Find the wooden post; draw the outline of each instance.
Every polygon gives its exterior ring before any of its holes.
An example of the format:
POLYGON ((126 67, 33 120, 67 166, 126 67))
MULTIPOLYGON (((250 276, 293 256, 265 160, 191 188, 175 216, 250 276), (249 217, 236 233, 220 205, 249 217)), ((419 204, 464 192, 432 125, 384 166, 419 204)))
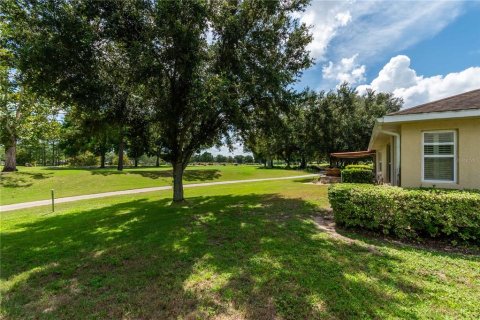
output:
POLYGON ((51 193, 52 207, 52 212, 55 212, 54 201, 54 189, 51 189, 51 193))

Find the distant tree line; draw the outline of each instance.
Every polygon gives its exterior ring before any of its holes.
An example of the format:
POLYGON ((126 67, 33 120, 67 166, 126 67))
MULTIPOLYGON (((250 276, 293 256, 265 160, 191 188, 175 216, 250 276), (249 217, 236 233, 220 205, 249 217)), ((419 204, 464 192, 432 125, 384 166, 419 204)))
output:
MULTIPOLYGON (((399 110, 402 101, 387 93, 377 93, 370 91, 361 96, 353 88, 344 83, 334 91, 322 92, 307 91, 297 96, 288 114, 281 113, 258 126, 245 137, 245 150, 251 151, 253 155, 244 155, 228 156, 220 154, 214 156, 209 152, 204 151, 193 154, 188 163, 261 163, 271 168, 275 159, 283 162, 288 166, 294 163, 304 169, 308 162, 330 161, 329 153, 339 151, 353 151, 366 150, 375 120, 385 114, 399 110)), ((61 121, 48 120, 48 114, 24 120, 21 137, 17 146, 17 162, 22 164, 54 165, 67 164, 104 167, 108 165, 116 165, 120 171, 124 163, 135 167, 140 164, 159 166, 163 161, 158 138, 148 121, 133 123, 124 130, 124 136, 121 140, 118 127, 71 108, 61 121), (120 152, 125 152, 123 164, 119 162, 120 152)), ((52 108, 43 108, 48 113, 52 108)))
POLYGON ((214 156, 214 155, 209 152, 205 152, 196 154, 191 157, 190 162, 196 163, 200 162, 201 163, 224 163, 247 164, 251 164, 255 163, 254 157, 250 155, 240 155, 228 156, 220 154, 214 156))
POLYGON ((373 91, 369 91, 361 95, 352 87, 345 83, 335 90, 315 92, 308 90, 298 95, 292 102, 293 106, 288 113, 280 113, 275 117, 270 117, 257 125, 245 138, 247 148, 253 152, 254 156, 267 166, 272 167, 274 159, 284 160, 288 168, 292 162, 298 163, 301 168, 305 168, 308 162, 313 161, 319 162, 324 161, 331 162, 330 153, 342 151, 356 151, 367 150, 372 130, 376 119, 382 117, 386 114, 397 111, 401 108, 403 101, 389 93, 377 93, 373 91))

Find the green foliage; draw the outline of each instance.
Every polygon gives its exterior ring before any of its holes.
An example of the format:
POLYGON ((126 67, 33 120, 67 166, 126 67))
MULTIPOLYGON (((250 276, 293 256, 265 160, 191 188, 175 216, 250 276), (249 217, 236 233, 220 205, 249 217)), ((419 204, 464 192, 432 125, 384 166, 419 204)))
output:
POLYGON ((22 165, 26 165, 24 164, 29 163, 31 164, 36 163, 36 160, 32 153, 28 152, 23 148, 17 148, 17 156, 16 158, 17 164, 22 165))
POLYGON ((357 168, 352 168, 350 169, 346 169, 342 170, 342 182, 347 183, 373 183, 374 181, 374 174, 372 170, 373 169, 357 168))
POLYGON ((358 169, 373 170, 373 164, 351 164, 353 165, 348 165, 344 168, 347 169, 358 169))
POLYGON ((433 189, 406 189, 394 187, 352 184, 336 184, 329 187, 329 199, 334 212, 336 223, 348 227, 357 227, 392 235, 402 238, 416 239, 421 237, 444 238, 456 241, 471 241, 480 244, 480 192, 452 191, 433 189))
POLYGON ((247 155, 243 156, 243 163, 250 164, 250 163, 254 163, 254 158, 250 155, 247 155))
POLYGON ((258 158, 265 159, 279 158, 288 163, 293 160, 300 161, 303 168, 309 160, 328 159, 330 153, 338 151, 352 151, 365 150, 368 146, 372 129, 376 119, 388 113, 397 111, 401 108, 402 101, 390 94, 369 91, 362 95, 347 84, 344 84, 335 91, 317 93, 312 91, 308 91, 298 95, 289 97, 289 103, 295 107, 287 113, 278 113, 259 123, 246 140, 246 144, 258 158))
POLYGON ((60 145, 65 154, 72 157, 85 151, 89 151, 97 155, 108 152, 113 149, 118 142, 118 130, 100 113, 95 114, 82 112, 77 108, 70 108, 65 116, 63 120, 61 131, 61 138, 60 145))
POLYGON ((305 46, 312 40, 308 27, 295 16, 308 6, 308 0, 288 1, 162 1, 75 1, 59 0, 53 5, 48 2, 34 2, 29 6, 12 0, 0 8, 10 27, 8 47, 14 50, 20 62, 18 67, 27 82, 38 92, 50 95, 59 101, 67 101, 88 113, 92 111, 102 113, 109 122, 116 125, 120 132, 119 153, 125 142, 130 139, 130 155, 138 158, 145 151, 137 141, 141 136, 128 137, 129 130, 138 119, 148 119, 158 133, 155 142, 163 159, 175 166, 174 198, 179 201, 183 200, 182 175, 190 157, 198 151, 219 143, 224 136, 229 139, 234 131, 241 132, 248 130, 252 122, 276 114, 279 109, 288 109, 287 97, 291 95, 291 87, 302 71, 313 63, 305 46))
POLYGON ((89 151, 80 154, 74 157, 73 157, 69 160, 69 164, 73 166, 94 166, 98 165, 99 161, 98 162, 98 157, 89 151))
MULTIPOLYGON (((123 162, 125 166, 131 166, 132 164, 132 160, 127 156, 129 155, 125 154, 123 156, 123 162)), ((114 157, 112 159, 112 164, 114 165, 118 165, 118 161, 119 159, 118 155, 114 155, 114 157)))
POLYGON ((388 113, 394 112, 399 110, 402 104, 402 100, 394 97, 392 93, 377 93, 373 91, 368 91, 363 95, 358 94, 354 88, 345 83, 335 91, 321 92, 318 96, 318 101, 315 107, 315 112, 312 121, 312 130, 318 133, 321 138, 316 141, 312 141, 317 147, 321 154, 328 157, 331 152, 366 150, 369 142, 371 133, 376 119, 383 116, 388 113))
POLYGON ((228 161, 228 157, 221 154, 219 154, 215 156, 215 162, 222 163, 224 163, 228 161))
POLYGON ((215 160, 214 156, 209 152, 206 152, 206 151, 201 154, 198 154, 191 157, 190 161, 193 162, 214 162, 215 160))
MULTIPOLYGON (((24 76, 18 68, 18 61, 15 52, 12 48, 8 48, 11 43, 9 37, 12 31, 11 24, 7 23, 2 9, 4 5, 9 5, 5 2, 0 2, 0 12, 2 12, 2 20, 0 23, 0 144, 3 145, 6 153, 4 158, 5 162, 4 171, 15 171, 16 167, 16 148, 19 141, 24 145, 36 146, 47 141, 56 141, 59 137, 60 125, 56 118, 60 108, 50 99, 35 94, 32 89, 23 83, 24 76)), ((31 161, 25 158, 25 153, 21 159, 22 163, 31 161)), ((31 159, 31 151, 29 156, 31 159)))

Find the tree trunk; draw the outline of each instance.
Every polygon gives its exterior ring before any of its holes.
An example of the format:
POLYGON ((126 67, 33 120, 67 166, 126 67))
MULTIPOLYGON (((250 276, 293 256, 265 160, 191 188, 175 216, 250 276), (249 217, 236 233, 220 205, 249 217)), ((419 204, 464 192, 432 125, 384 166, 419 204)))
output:
POLYGON ((52 166, 55 166, 55 141, 52 141, 52 166))
POLYGON ((183 179, 184 167, 182 163, 173 163, 173 201, 176 202, 183 202, 184 200, 183 179))
POLYGON ((134 167, 137 168, 138 166, 138 157, 135 157, 134 160, 134 167))
POLYGON ((123 134, 120 139, 120 141, 118 149, 118 162, 117 169, 118 171, 122 171, 123 170, 124 150, 124 143, 123 134))
POLYGON ((157 153, 156 160, 156 165, 155 163, 156 167, 158 167, 160 166, 160 158, 158 154, 157 153))
POLYGON ((11 140, 11 145, 6 149, 5 156, 5 162, 4 166, 2 170, 4 172, 12 172, 16 171, 16 139, 13 137, 11 140))
POLYGON ((43 148, 43 166, 46 166, 46 144, 44 141, 43 148))
POLYGON ((305 169, 306 167, 306 161, 305 157, 302 156, 301 158, 300 169, 305 169))
POLYGON ((267 161, 267 168, 273 168, 273 160, 272 158, 268 158, 267 161))
POLYGON ((100 163, 100 168, 105 168, 105 162, 106 154, 105 150, 101 150, 100 155, 101 165, 100 163))

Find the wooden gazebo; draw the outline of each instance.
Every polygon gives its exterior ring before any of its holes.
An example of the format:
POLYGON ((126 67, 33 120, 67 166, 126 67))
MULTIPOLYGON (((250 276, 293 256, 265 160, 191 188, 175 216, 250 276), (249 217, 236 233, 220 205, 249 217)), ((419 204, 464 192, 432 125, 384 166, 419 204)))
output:
POLYGON ((330 153, 331 158, 342 159, 362 159, 372 157, 375 155, 375 151, 371 150, 370 150, 365 151, 347 152, 342 152, 330 153))

